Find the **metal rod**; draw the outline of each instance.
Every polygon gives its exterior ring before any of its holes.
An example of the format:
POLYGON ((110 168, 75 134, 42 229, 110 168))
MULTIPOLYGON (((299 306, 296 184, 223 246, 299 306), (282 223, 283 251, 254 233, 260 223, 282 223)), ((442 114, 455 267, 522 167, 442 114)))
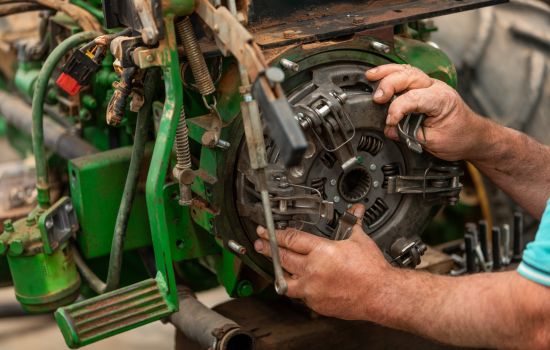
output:
POLYGON ((488 235, 489 237, 488 226, 487 221, 483 220, 480 220, 478 226, 478 234, 481 250, 485 259, 485 261, 489 261, 488 248, 488 235))
POLYGON ((499 270, 502 266, 501 245, 501 232, 500 228, 496 227, 494 227, 492 231, 492 248, 493 266, 493 270, 499 270))
POLYGON ((512 262, 516 263, 522 261, 522 254, 523 226, 524 228, 523 219, 523 214, 519 212, 514 213, 513 234, 513 243, 512 262))

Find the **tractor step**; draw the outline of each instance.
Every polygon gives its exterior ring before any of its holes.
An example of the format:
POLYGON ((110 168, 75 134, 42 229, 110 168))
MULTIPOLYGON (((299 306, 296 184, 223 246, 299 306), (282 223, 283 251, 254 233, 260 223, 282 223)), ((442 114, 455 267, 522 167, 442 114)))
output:
POLYGON ((55 313, 56 320, 68 346, 72 348, 77 348, 161 319, 176 311, 168 304, 155 279, 150 279, 110 292, 58 309, 55 313))

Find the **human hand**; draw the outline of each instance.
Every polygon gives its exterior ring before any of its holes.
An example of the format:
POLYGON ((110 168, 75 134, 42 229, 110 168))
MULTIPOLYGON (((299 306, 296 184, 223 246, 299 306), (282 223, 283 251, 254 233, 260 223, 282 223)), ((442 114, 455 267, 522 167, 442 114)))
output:
MULTIPOLYGON (((477 140, 481 140, 488 127, 486 120, 476 115, 465 103, 457 92, 444 82, 431 78, 419 69, 407 65, 389 64, 370 69, 366 73, 367 80, 380 82, 373 98, 376 103, 383 104, 390 102, 396 94, 402 93, 391 102, 388 112, 385 131, 386 136, 395 140, 399 140, 397 129, 398 123, 407 115, 411 113, 424 113, 427 117, 424 122, 426 143, 424 147, 431 153, 438 157, 449 161, 464 160, 474 160, 479 152, 476 146, 477 140)), ((424 136, 420 130, 419 140, 423 140, 424 136)))
MULTIPOLYGON (((353 228, 352 234, 349 239, 342 241, 332 241, 304 232, 293 229, 275 231, 280 249, 281 264, 286 271, 286 279, 288 286, 287 296, 302 299, 313 310, 323 315, 347 319, 367 319, 369 311, 368 303, 376 301, 377 283, 383 283, 386 273, 393 269, 385 259, 382 253, 374 241, 364 232, 360 223, 365 210, 364 206, 356 205, 348 210, 358 218, 358 222, 353 228)), ((257 231, 259 237, 254 246, 259 253, 271 257, 267 230, 260 226, 257 231)))

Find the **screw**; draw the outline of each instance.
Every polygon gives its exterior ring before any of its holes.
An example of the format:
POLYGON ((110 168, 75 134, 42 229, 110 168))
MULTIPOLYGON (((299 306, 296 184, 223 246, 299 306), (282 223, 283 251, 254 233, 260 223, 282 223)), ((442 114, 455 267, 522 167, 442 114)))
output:
POLYGON ((384 53, 386 54, 390 52, 390 46, 381 42, 376 41, 372 41, 374 42, 371 42, 371 47, 375 50, 379 52, 384 53))
POLYGON ((154 59, 153 55, 149 54, 145 57, 145 58, 147 62, 153 62, 154 60, 154 59))
POLYGON ((242 255, 246 254, 246 250, 247 251, 245 247, 233 240, 229 240, 227 244, 228 244, 228 248, 232 251, 237 254, 242 255))
POLYGON ((251 282, 247 280, 243 280, 238 283, 237 292, 240 298, 241 297, 248 297, 252 295, 254 291, 254 290, 253 286, 251 282))
POLYGON ((378 170, 377 169, 376 163, 375 165, 374 163, 370 165, 369 169, 374 172, 374 171, 378 170))
POLYGON ((333 200, 335 203, 339 203, 341 199, 340 198, 339 196, 335 196, 333 199, 333 200))
POLYGON ((378 188, 380 184, 379 185, 379 181, 373 181, 373 186, 374 188, 378 188))
POLYGON ((300 68, 298 64, 290 60, 284 58, 280 60, 280 62, 281 66, 286 69, 289 70, 296 72, 298 72, 300 68))
POLYGON ((48 230, 52 228, 53 228, 54 224, 53 220, 50 218, 45 221, 45 226, 47 230, 48 228, 48 230))
POLYGON ((4 230, 7 232, 14 232, 14 229, 12 220, 8 219, 6 220, 5 220, 3 224, 4 226, 4 230))
POLYGON ((330 185, 335 186, 337 184, 337 180, 335 179, 331 179, 330 181, 330 185))
POLYGON ((231 145, 230 143, 224 140, 220 139, 217 142, 216 146, 221 149, 225 149, 224 150, 228 149, 231 145))

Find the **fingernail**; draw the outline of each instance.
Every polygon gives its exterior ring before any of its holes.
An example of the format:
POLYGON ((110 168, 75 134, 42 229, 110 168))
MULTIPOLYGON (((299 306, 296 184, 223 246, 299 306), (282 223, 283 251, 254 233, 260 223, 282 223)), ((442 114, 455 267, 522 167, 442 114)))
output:
POLYGON ((379 89, 375 92, 374 97, 375 98, 380 98, 384 95, 384 91, 381 89, 379 89))
POLYGON ((378 72, 378 68, 371 68, 373 69, 369 69, 368 72, 369 73, 374 73, 378 72))
POLYGON ((264 233, 265 232, 265 228, 262 226, 258 226, 257 229, 257 234, 259 235, 264 233))
POLYGON ((263 244, 261 240, 256 240, 254 244, 254 247, 257 252, 262 252, 263 248, 263 244))

